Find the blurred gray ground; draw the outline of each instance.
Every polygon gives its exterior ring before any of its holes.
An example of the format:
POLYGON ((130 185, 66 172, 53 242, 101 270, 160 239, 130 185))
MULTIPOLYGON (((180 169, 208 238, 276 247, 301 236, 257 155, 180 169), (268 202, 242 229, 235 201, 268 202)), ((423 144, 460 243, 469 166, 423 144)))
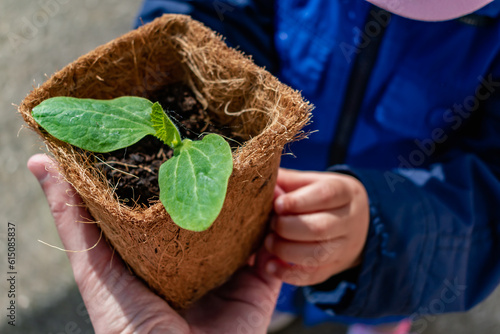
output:
MULTIPOLYGON (((63 252, 44 246, 36 240, 40 239, 53 245, 61 246, 47 204, 37 183, 24 165, 31 154, 42 152, 43 146, 37 138, 27 130, 21 130, 22 121, 12 103, 19 104, 32 87, 40 84, 50 75, 81 55, 129 30, 134 16, 140 5, 139 0, 1 0, 0 7, 0 180, 0 245, 6 245, 7 222, 15 222, 17 230, 17 327, 7 326, 6 309, 8 304, 7 291, 7 279, 6 246, 0 247, 0 311, 0 333, 92 333, 93 331, 74 281, 68 260, 63 252)), ((486 301, 469 313, 424 318, 415 327, 415 331, 428 334, 437 333, 500 333, 500 292, 498 291, 486 301)), ((344 327, 331 324, 305 329, 299 320, 282 333, 344 333, 344 327)))

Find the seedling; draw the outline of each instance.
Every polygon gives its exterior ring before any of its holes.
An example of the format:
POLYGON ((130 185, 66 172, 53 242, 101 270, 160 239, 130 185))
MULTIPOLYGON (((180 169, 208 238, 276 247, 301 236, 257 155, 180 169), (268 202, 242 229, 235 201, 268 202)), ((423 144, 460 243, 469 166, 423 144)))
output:
POLYGON ((175 223, 182 228, 193 231, 202 231, 208 229, 220 213, 225 198, 229 177, 233 169, 231 147, 220 135, 208 134, 201 141, 182 140, 177 128, 168 117, 158 102, 154 103, 144 98, 127 96, 109 100, 82 99, 70 97, 56 97, 45 100, 32 110, 32 114, 37 123, 53 136, 74 146, 97 153, 109 152, 133 145, 147 135, 154 135, 174 150, 174 156, 161 165, 159 173, 160 200, 175 223))

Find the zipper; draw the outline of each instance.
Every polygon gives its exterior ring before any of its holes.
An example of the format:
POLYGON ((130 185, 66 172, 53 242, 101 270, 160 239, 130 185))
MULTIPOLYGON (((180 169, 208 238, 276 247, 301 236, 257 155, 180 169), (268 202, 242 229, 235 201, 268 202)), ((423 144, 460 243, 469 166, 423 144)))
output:
POLYGON ((379 50, 383 36, 391 18, 391 13, 377 7, 372 7, 365 21, 365 37, 369 37, 363 43, 358 45, 357 52, 348 82, 344 99, 340 114, 336 125, 333 139, 329 151, 329 156, 328 167, 336 164, 340 164, 344 163, 347 156, 349 146, 363 102, 366 89, 373 69, 376 62, 379 50))
POLYGON ((459 22, 464 24, 473 26, 478 27, 490 27, 494 25, 497 21, 495 18, 490 17, 473 13, 473 14, 466 15, 456 19, 459 22))

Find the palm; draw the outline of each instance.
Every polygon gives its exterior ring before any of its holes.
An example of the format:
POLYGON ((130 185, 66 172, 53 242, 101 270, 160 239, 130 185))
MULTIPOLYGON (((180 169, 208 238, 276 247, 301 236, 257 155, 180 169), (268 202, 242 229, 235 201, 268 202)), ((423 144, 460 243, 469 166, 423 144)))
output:
MULTIPOLYGON (((241 331, 256 333, 265 333, 280 289, 280 281, 265 274, 263 268, 267 255, 261 251, 254 266, 243 268, 226 284, 204 297, 182 316, 177 313, 163 300, 152 292, 139 280, 128 271, 122 261, 105 242, 100 242, 89 251, 68 253, 76 281, 86 305, 96 333, 170 333, 174 334, 195 333, 235 333, 241 331)), ((66 250, 84 250, 92 247, 100 238, 99 231, 95 224, 86 224, 81 221, 91 221, 91 217, 81 204, 81 200, 68 183, 59 182, 57 172, 49 158, 42 155, 35 155, 28 163, 28 167, 39 180, 49 203, 59 233, 66 250)))

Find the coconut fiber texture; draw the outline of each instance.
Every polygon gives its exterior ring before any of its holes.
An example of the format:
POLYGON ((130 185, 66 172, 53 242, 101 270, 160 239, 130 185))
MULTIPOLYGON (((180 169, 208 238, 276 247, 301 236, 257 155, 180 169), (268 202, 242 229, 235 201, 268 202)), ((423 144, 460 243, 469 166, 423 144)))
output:
POLYGON ((62 175, 79 193, 108 241, 126 262, 134 273, 140 277, 157 293, 178 310, 184 309, 207 292, 223 283, 239 268, 246 263, 249 256, 261 244, 272 209, 273 192, 282 150, 287 143, 305 137, 301 129, 309 120, 312 106, 303 100, 300 93, 281 83, 267 71, 255 65, 252 60, 237 51, 226 46, 221 37, 197 21, 182 15, 166 15, 99 47, 68 65, 27 96, 19 108, 28 126, 39 134, 58 163, 62 175), (193 232, 181 229, 174 224, 160 202, 153 203, 148 207, 130 207, 120 202, 109 183, 95 164, 94 155, 57 140, 41 129, 32 117, 31 110, 45 99, 57 96, 70 96, 82 98, 108 99, 129 95, 148 97, 166 85, 182 82, 190 87, 198 100, 217 123, 230 127, 247 141, 233 152, 234 169, 230 178, 227 194, 222 211, 213 225, 205 232, 193 232))

